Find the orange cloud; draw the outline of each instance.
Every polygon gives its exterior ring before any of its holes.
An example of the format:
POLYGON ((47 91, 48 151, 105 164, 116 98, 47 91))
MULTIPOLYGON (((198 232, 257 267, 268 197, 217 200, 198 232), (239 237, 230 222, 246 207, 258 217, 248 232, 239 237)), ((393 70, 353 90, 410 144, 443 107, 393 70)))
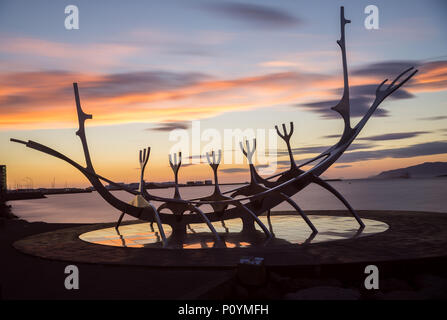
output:
POLYGON ((434 62, 431 62, 421 66, 421 72, 416 76, 412 85, 412 90, 415 92, 427 92, 438 91, 447 89, 447 61, 438 61, 434 62))
POLYGON ((32 55, 35 59, 36 55, 50 62, 57 62, 67 67, 71 67, 76 66, 77 69, 88 70, 101 70, 106 67, 121 65, 124 59, 140 52, 142 49, 132 45, 109 43, 89 43, 77 44, 60 42, 56 42, 33 38, 23 38, 10 38, 2 39, 2 46, 0 49, 1 52, 15 55, 32 55))
MULTIPOLYGON (((320 99, 338 99, 340 95, 338 91, 342 86, 342 80, 339 75, 324 75, 311 73, 283 72, 225 80, 217 79, 201 73, 177 73, 160 71, 123 73, 119 74, 79 73, 60 71, 43 71, 39 72, 0 73, 0 107, 2 128, 35 128, 43 125, 61 127, 73 126, 76 119, 74 115, 74 102, 71 82, 75 81, 79 82, 81 100, 87 112, 94 114, 96 124, 104 124, 147 121, 154 122, 178 121, 205 118, 228 112, 285 104, 293 104, 311 102, 320 99)), ((422 65, 421 70, 406 89, 410 92, 438 91, 447 89, 447 62, 440 61, 422 65)), ((372 76, 362 73, 355 74, 350 80, 351 86, 374 86, 382 80, 379 74, 372 76)))

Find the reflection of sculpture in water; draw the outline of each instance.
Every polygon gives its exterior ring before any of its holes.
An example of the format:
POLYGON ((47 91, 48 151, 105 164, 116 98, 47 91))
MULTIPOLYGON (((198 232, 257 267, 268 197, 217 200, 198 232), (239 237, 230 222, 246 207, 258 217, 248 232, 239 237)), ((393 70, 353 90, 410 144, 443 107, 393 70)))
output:
MULTIPOLYGON (((237 220, 226 221, 229 232, 219 229, 221 240, 227 248, 263 247, 268 246, 272 248, 280 246, 294 246, 345 239, 353 239, 371 235, 386 231, 389 226, 385 223, 367 219, 363 222, 368 226, 363 230, 356 227, 356 220, 349 217, 337 216, 312 215, 312 217, 319 229, 318 233, 310 232, 305 224, 294 225, 297 217, 290 212, 272 215, 271 219, 272 231, 276 236, 272 238, 266 238, 260 228, 249 234, 243 231, 237 220)), ((98 229, 84 233, 79 236, 81 240, 102 245, 127 247, 152 248, 160 248, 163 244, 157 234, 157 228, 150 230, 146 223, 136 222, 130 222, 117 229, 110 227, 103 229, 98 229)), ((216 240, 208 230, 206 224, 194 224, 188 228, 187 235, 177 234, 172 234, 170 228, 166 228, 166 234, 170 249, 207 249, 219 246, 216 240)), ((267 224, 266 218, 261 217, 262 221, 267 224)))
MULTIPOLYGON (((115 228, 115 232, 116 232, 119 238, 120 241, 121 239, 121 246, 124 247, 128 247, 129 245, 130 244, 126 243, 126 236, 121 233, 119 229, 120 228, 115 228)), ((151 235, 154 235, 156 238, 155 244, 161 242, 161 240, 159 232, 154 229, 152 225, 150 227, 151 235)))
POLYGON ((270 222, 270 210, 282 202, 286 202, 294 208, 296 214, 302 217, 313 233, 318 233, 317 229, 296 202, 291 199, 293 195, 307 187, 311 183, 319 185, 331 193, 341 201, 357 221, 360 231, 364 228, 364 224, 356 212, 338 191, 319 177, 336 161, 353 142, 382 101, 408 81, 418 71, 411 68, 404 71, 385 88, 386 79, 377 87, 372 105, 360 121, 352 128, 350 122, 350 109, 349 86, 346 56, 345 33, 345 25, 351 21, 345 19, 343 6, 340 15, 341 37, 337 42, 341 49, 343 70, 344 90, 340 102, 332 108, 340 114, 344 122, 344 129, 339 141, 316 157, 299 165, 295 163, 290 142, 294 129, 292 122, 288 131, 284 123, 281 132, 276 125, 277 132, 286 144, 290 160, 290 169, 266 178, 259 176, 253 163, 252 158, 256 148, 256 140, 251 143, 245 140, 245 148, 242 142, 240 146, 249 163, 251 180, 248 185, 222 193, 219 186, 217 173, 221 155, 220 149, 216 160, 216 153, 207 154, 207 160, 213 170, 214 178, 214 192, 207 197, 186 200, 181 198, 178 188, 178 174, 181 164, 181 154, 174 156, 174 161, 170 158, 170 163, 175 175, 175 193, 173 199, 151 195, 145 188, 144 171, 149 158, 150 148, 140 150, 140 162, 141 170, 139 191, 134 191, 120 185, 100 175, 95 171, 90 156, 85 131, 85 121, 93 117, 83 112, 80 102, 78 87, 75 82, 74 87, 79 126, 79 130, 75 133, 80 137, 87 166, 84 167, 66 156, 46 146, 30 140, 26 142, 18 139, 11 139, 11 141, 24 144, 28 147, 48 154, 67 162, 83 173, 100 195, 111 205, 122 212, 116 226, 117 230, 125 213, 138 219, 157 224, 163 246, 168 246, 169 242, 164 233, 163 224, 168 224, 172 229, 171 239, 184 239, 187 231, 194 224, 205 223, 212 233, 217 247, 225 247, 225 243, 211 222, 228 220, 238 218, 242 223, 242 233, 248 242, 256 234, 255 223, 259 226, 267 239, 274 237, 271 222, 267 228, 258 217, 266 213, 270 222), (103 181, 136 195, 130 204, 117 198, 103 186, 103 181), (199 207, 206 204, 213 208, 212 212, 204 213, 199 207), (317 163, 307 171, 302 170, 303 167, 312 163, 317 163), (157 209, 151 202, 162 202, 157 209))
POLYGON ((121 241, 123 247, 127 247, 126 243, 125 238, 120 232, 118 228, 116 228, 117 236, 118 234, 119 238, 121 241))

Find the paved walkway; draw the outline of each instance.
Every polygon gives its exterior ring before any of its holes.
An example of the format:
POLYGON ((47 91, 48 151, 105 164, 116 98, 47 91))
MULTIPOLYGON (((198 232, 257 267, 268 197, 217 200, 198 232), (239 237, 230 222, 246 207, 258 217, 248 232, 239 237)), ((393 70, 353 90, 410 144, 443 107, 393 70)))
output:
POLYGON ((29 223, 23 221, 12 220, 0 225, 0 299, 127 299, 193 299, 230 277, 231 271, 191 269, 186 268, 176 269, 105 265, 98 265, 83 263, 72 263, 79 267, 80 279, 80 290, 66 290, 64 286, 65 277, 64 270, 70 262, 53 261, 24 254, 12 247, 12 243, 17 240, 30 235, 75 226, 66 224, 29 223))

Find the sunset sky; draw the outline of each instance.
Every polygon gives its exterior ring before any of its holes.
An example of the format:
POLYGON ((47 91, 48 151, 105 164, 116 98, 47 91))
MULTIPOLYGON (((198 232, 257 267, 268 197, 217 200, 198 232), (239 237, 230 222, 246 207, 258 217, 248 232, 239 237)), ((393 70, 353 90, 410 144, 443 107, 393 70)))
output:
MULTIPOLYGON (((84 164, 81 143, 76 135, 77 121, 72 82, 78 82, 83 110, 94 118, 87 121, 87 135, 93 162, 98 173, 119 182, 138 181, 138 150, 147 146, 152 148, 146 175, 146 181, 172 181, 172 173, 168 163, 168 154, 175 142, 168 139, 171 129, 184 129, 191 134, 193 121, 198 119, 201 130, 214 129, 223 136, 225 129, 273 129, 275 125, 294 121, 295 130, 292 140, 296 161, 308 159, 336 142, 343 129, 343 120, 331 109, 341 97, 343 83, 340 51, 336 41, 340 38, 339 7, 344 4, 346 17, 353 22, 345 26, 351 91, 351 121, 354 126, 372 103, 376 86, 386 78, 392 79, 410 65, 420 69, 413 79, 382 104, 353 145, 323 176, 329 178, 363 178, 388 170, 429 161, 447 161, 447 1, 264 1, 260 0, 224 1, 167 0, 163 1, 0 1, 0 164, 8 165, 8 182, 10 189, 18 186, 49 187, 54 179, 57 186, 89 186, 84 177, 62 161, 9 141, 13 138, 41 142, 84 164), (369 30, 364 27, 365 7, 374 3, 379 9, 379 30, 369 30), (79 30, 66 30, 64 8, 71 3, 79 7, 79 30)), ((247 165, 226 163, 221 166, 220 177, 224 182, 249 180, 247 165)), ((205 163, 184 166, 180 172, 180 181, 211 179, 212 170, 205 163)), ((277 164, 280 169, 288 168, 284 142, 278 139, 277 164)), ((223 153, 240 152, 236 145, 223 153)), ((181 150, 193 157, 197 155, 194 150, 181 150)), ((207 142, 202 136, 200 154, 207 142)))

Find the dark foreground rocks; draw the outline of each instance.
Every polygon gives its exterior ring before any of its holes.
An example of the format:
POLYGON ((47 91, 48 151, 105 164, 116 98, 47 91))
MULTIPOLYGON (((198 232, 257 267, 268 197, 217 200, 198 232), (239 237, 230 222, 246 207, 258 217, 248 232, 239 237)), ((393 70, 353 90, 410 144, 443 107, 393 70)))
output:
POLYGON ((263 285, 257 286, 246 286, 238 280, 236 275, 229 281, 211 290, 201 297, 204 299, 228 299, 245 300, 249 299, 286 300, 432 300, 447 299, 447 277, 444 273, 435 275, 428 273, 415 274, 410 277, 400 278, 393 277, 381 279, 379 283, 379 290, 366 290, 363 286, 350 279, 345 278, 341 280, 336 278, 304 277, 282 276, 274 272, 270 272, 267 280, 263 285))

